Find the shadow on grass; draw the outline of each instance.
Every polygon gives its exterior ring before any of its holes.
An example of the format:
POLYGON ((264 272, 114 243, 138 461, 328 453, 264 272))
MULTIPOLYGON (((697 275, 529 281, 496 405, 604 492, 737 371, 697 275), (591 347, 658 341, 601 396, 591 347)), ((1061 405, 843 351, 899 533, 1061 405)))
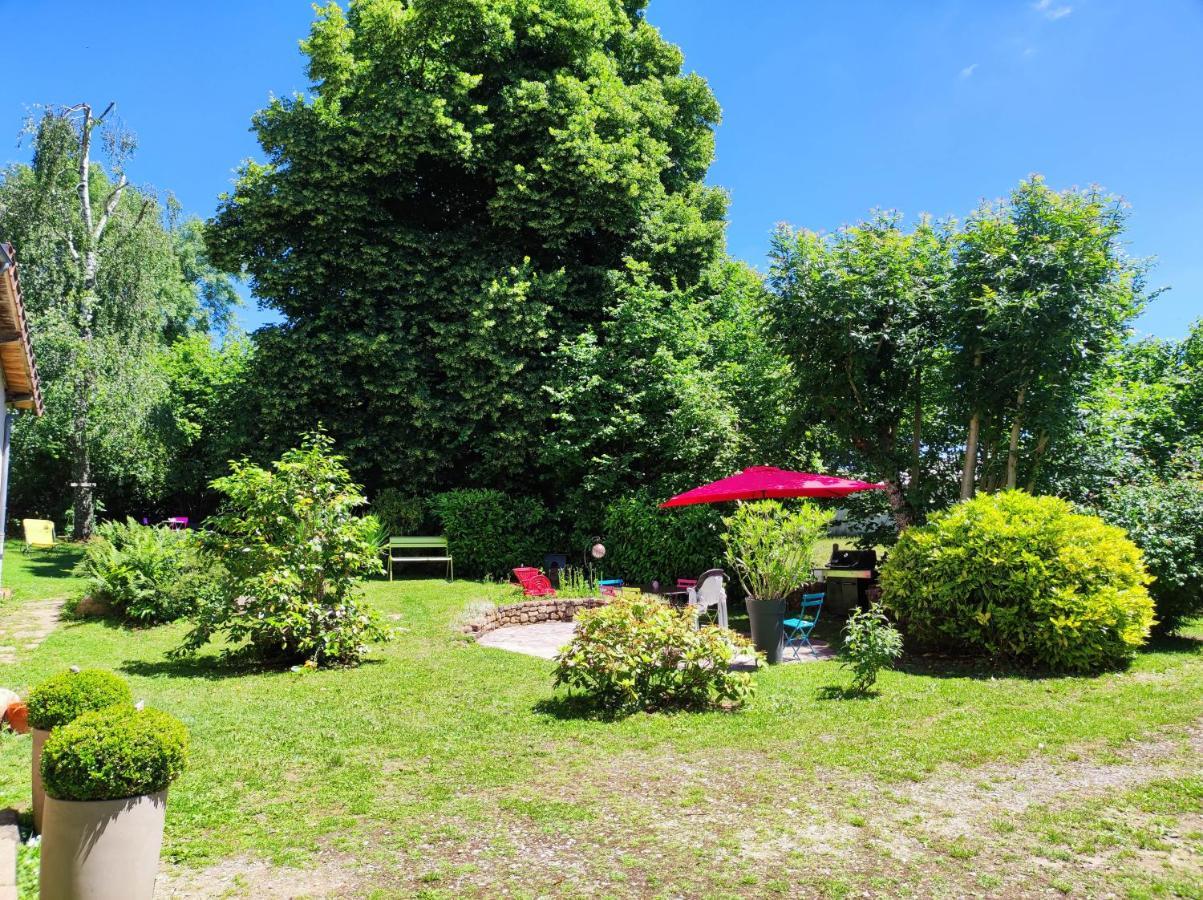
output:
POLYGON ((1154 634, 1146 645, 1141 649, 1141 653, 1164 653, 1203 654, 1203 638, 1176 633, 1168 634, 1154 634))
MULTIPOLYGON (((257 675, 281 675, 300 674, 306 671, 296 660, 260 660, 236 653, 216 655, 188 655, 151 660, 125 660, 118 669, 127 674, 140 677, 217 680, 257 675)), ((374 658, 362 661, 360 667, 366 667, 382 664, 383 660, 374 658)))
POLYGON ((912 675, 935 678, 963 678, 983 680, 1014 679, 1035 681, 1060 678, 1064 675, 1004 658, 990 658, 932 653, 908 654, 894 666, 895 670, 912 675))
POLYGON ((153 678, 178 678, 216 680, 260 674, 287 673, 288 668, 279 664, 270 664, 231 657, 207 655, 199 656, 168 657, 158 660, 125 660, 118 670, 133 676, 153 678))
POLYGON ((554 696, 537 701, 532 708, 535 713, 563 721, 583 720, 602 721, 614 721, 625 718, 627 714, 601 708, 584 695, 567 694, 554 696))
POLYGON ((569 694, 550 697, 536 702, 532 708, 536 714, 543 715, 563 721, 597 721, 610 722, 619 721, 639 712, 643 712, 669 716, 694 712, 732 712, 736 708, 720 707, 716 709, 700 710, 688 707, 649 708, 645 710, 631 709, 616 710, 599 706, 586 696, 577 694, 569 694))
POLYGON ((39 578, 60 579, 71 577, 82 554, 82 549, 60 547, 53 550, 31 550, 21 555, 26 573, 39 578))
MULTIPOLYGON (((1001 657, 992 658, 936 653, 915 653, 906 655, 894 669, 913 675, 937 678, 1004 679, 1016 679, 1032 681, 1053 680, 1076 676, 1071 673, 1059 672, 1001 657)), ((1169 653, 1174 654, 1203 655, 1203 638, 1179 634, 1152 635, 1146 644, 1138 650, 1138 655, 1169 653)), ((1124 671, 1128 666, 1121 665, 1086 674, 1077 677, 1088 677, 1124 671)))
POLYGON ((859 701, 875 699, 881 695, 877 689, 860 690, 844 685, 826 685, 819 688, 816 692, 816 699, 823 701, 859 701))

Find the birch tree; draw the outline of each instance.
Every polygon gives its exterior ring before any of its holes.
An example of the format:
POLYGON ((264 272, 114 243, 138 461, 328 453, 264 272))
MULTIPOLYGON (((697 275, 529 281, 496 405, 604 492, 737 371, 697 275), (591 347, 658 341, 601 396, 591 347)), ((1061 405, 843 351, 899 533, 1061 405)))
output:
MULTIPOLYGON (((155 423, 166 391, 166 378, 154 364, 153 355, 175 337, 203 327, 209 317, 201 304, 202 280, 214 274, 196 261, 198 243, 190 230, 176 229, 155 194, 132 184, 126 170, 135 148, 134 136, 117 122, 111 103, 99 113, 83 102, 74 106, 47 109, 27 127, 33 139, 32 164, 10 166, 0 184, 0 229, 15 245, 49 412, 43 419, 22 424, 15 432, 14 465, 35 475, 28 481, 13 479, 18 490, 40 485, 40 495, 13 498, 53 513, 55 500, 70 484, 74 538, 88 538, 96 521, 97 465, 123 483, 106 486, 114 494, 126 493, 132 502, 151 503, 166 474, 165 449, 155 423)), ((226 294, 209 290, 206 297, 220 306, 226 294)))

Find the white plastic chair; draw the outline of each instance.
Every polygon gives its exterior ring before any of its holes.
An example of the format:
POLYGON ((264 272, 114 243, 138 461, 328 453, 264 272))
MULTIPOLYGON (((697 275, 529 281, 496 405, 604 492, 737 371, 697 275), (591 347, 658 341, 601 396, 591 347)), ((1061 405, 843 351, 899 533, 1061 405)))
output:
POLYGON ((699 615, 711 616, 709 611, 713 606, 717 611, 717 624, 724 629, 728 628, 726 585, 727 576, 722 569, 711 569, 701 575, 695 586, 688 588, 688 603, 697 610, 699 615))

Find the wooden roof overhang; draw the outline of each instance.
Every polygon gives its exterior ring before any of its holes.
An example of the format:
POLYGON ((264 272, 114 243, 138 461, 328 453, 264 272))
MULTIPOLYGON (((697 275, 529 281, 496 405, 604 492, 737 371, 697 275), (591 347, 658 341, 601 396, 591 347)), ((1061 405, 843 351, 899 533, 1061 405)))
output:
POLYGON ((11 244, 0 243, 0 369, 4 378, 6 399, 9 405, 41 415, 44 409, 40 386, 24 304, 22 298, 14 249, 11 244))

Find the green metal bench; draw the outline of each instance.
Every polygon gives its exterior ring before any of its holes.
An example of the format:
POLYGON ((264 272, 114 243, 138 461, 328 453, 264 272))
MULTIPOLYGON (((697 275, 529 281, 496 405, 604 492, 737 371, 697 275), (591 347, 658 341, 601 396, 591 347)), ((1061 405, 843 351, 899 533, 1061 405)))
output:
POLYGON ((453 557, 450 552, 447 538, 443 536, 407 536, 405 537, 390 537, 388 542, 389 574, 390 581, 393 581, 393 564, 401 562, 447 562, 448 581, 454 581, 453 557), (398 555, 397 550, 412 551, 425 551, 444 550, 444 556, 425 555, 398 555))

